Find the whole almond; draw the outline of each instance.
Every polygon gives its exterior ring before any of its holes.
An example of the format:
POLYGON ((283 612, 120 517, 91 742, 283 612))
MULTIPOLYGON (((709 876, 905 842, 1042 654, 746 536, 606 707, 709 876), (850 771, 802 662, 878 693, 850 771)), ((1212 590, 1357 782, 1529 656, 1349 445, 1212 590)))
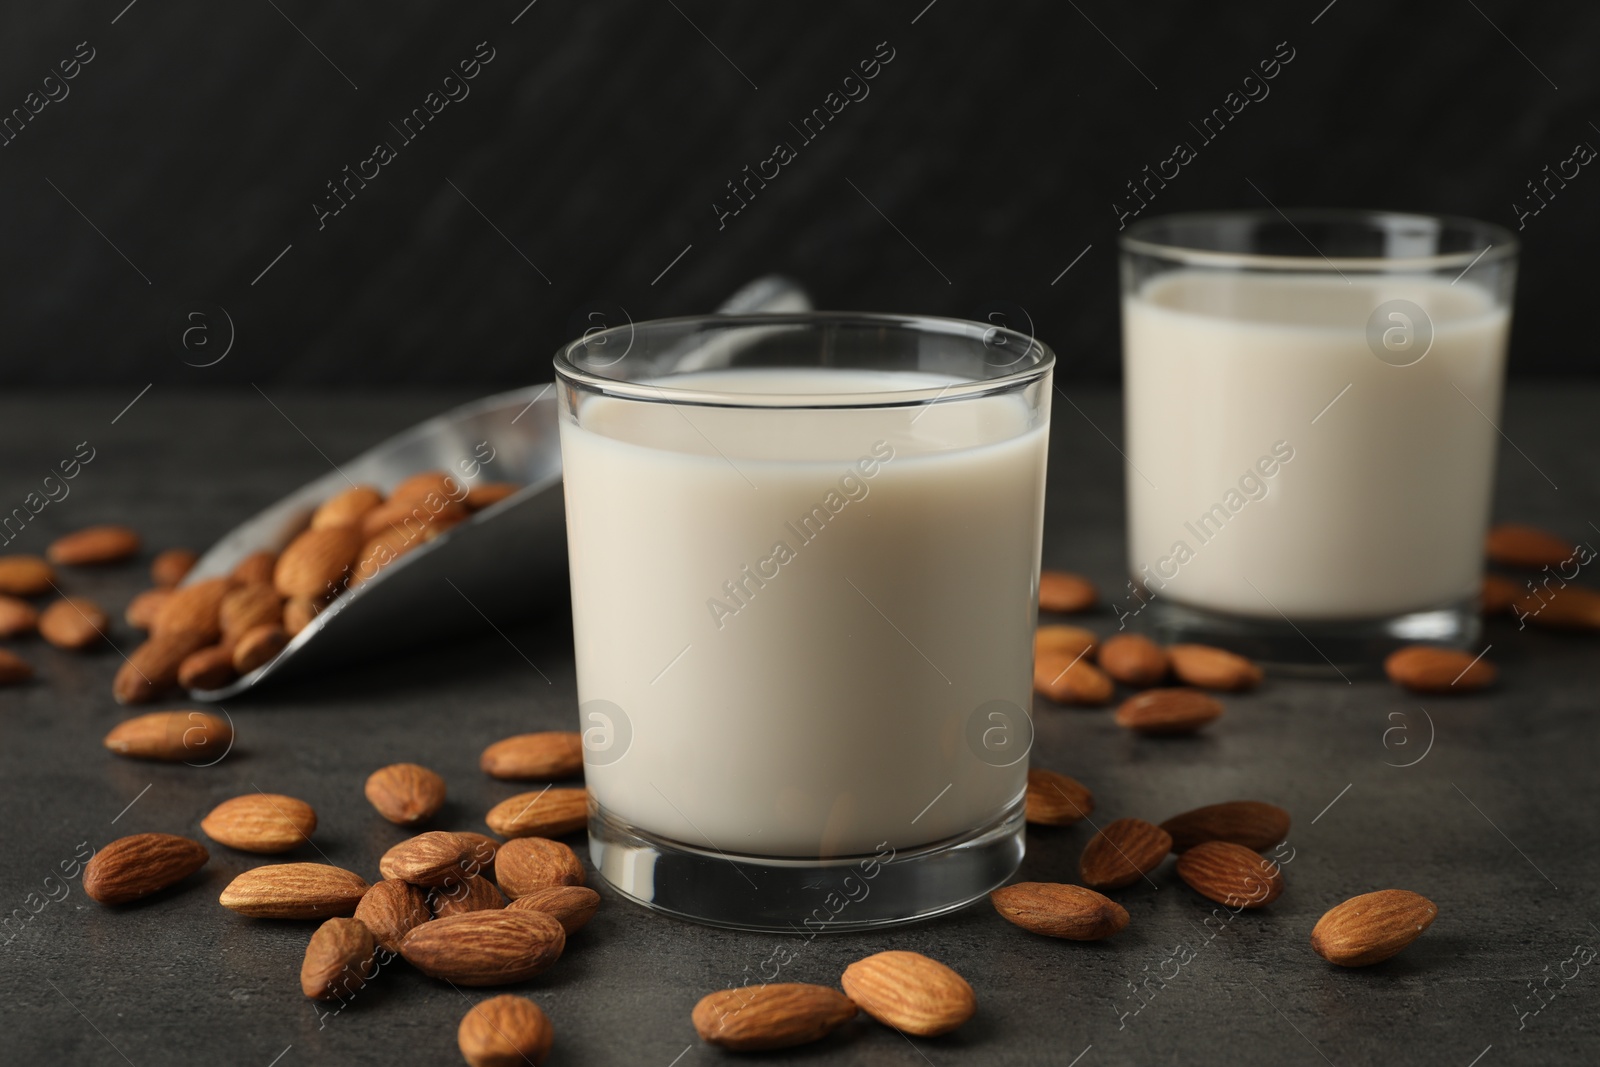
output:
POLYGON ((448 472, 441 470, 428 470, 409 476, 396 485, 390 494, 390 500, 394 502, 421 502, 432 496, 449 501, 460 502, 465 499, 468 491, 464 484, 448 472))
POLYGON ((1489 574, 1484 577, 1481 587, 1479 601, 1479 612, 1485 616, 1495 616, 1509 613, 1522 594, 1522 590, 1517 584, 1506 578, 1497 575, 1489 574))
POLYGON ((50 560, 59 565, 97 565, 119 562, 138 553, 140 546, 139 534, 127 527, 116 525, 102 525, 85 528, 57 539, 48 546, 47 553, 50 560))
POLYGON ((139 630, 148 631, 153 627, 155 619, 161 608, 172 595, 172 591, 167 589, 149 589, 138 594, 129 602, 124 615, 125 621, 131 626, 139 630))
POLYGON ((390 531, 397 531, 404 535, 407 542, 427 539, 431 531, 446 529, 464 520, 470 514, 462 504, 450 501, 439 495, 430 495, 424 498, 393 499, 365 514, 361 519, 359 528, 364 543, 369 543, 390 531))
POLYGON ((1253 909, 1262 907, 1278 898, 1284 886, 1281 870, 1277 863, 1264 858, 1245 846, 1226 841, 1214 840, 1200 843, 1181 853, 1176 864, 1177 875, 1200 895, 1229 907, 1253 909))
POLYGON ((104 747, 115 753, 133 758, 167 761, 205 762, 227 751, 233 740, 232 727, 227 720, 203 711, 192 710, 147 713, 124 721, 113 727, 103 740, 104 747))
POLYGON ((483 834, 471 831, 453 831, 459 836, 471 843, 473 848, 469 862, 469 873, 491 876, 497 853, 501 845, 500 842, 483 834))
POLYGON ((273 621, 255 627, 241 634, 232 650, 232 668, 241 675, 248 674, 273 660, 288 644, 290 638, 283 628, 273 621))
POLYGON ((1099 666, 1116 681, 1134 688, 1146 688, 1158 685, 1164 680, 1170 668, 1170 662, 1166 651, 1153 641, 1141 634, 1117 634, 1106 640, 1101 647, 1098 657, 1099 666))
POLYGON ((480 759, 480 768, 491 777, 509 780, 530 779, 560 779, 579 775, 583 768, 582 735, 574 731, 557 731, 516 735, 493 743, 484 750, 480 759))
POLYGON ((242 584, 272 583, 276 566, 277 553, 269 551, 258 551, 245 556, 235 567, 231 575, 236 581, 242 584))
POLYGON ((102 904, 115 905, 139 899, 175 884, 200 870, 210 858, 206 848, 197 841, 165 833, 141 833, 118 839, 100 849, 85 865, 82 875, 83 889, 88 896, 102 904))
POLYGON ((358 523, 362 516, 383 502, 383 494, 370 485, 354 485, 326 500, 313 512, 309 528, 316 529, 358 523))
POLYGON ((1286 840, 1290 826, 1290 814, 1282 808, 1259 801, 1232 801, 1199 807, 1172 817, 1159 825, 1173 837, 1172 851, 1180 853, 1202 843, 1215 840, 1232 842, 1258 852, 1286 840))
POLYGON ((1047 653, 1036 658, 1034 668, 1034 690, 1057 703, 1082 706, 1102 706, 1110 701, 1114 694, 1114 685, 1109 677, 1086 659, 1075 659, 1060 653, 1047 653))
POLYGON ((1486 688, 1496 680, 1498 670, 1480 656, 1475 656, 1463 651, 1412 644, 1391 653, 1384 662, 1385 671, 1390 680, 1404 688, 1414 692, 1447 694, 1467 692, 1486 688))
POLYGON ((937 1036, 954 1030, 971 1018, 976 1010, 976 999, 970 985, 951 967, 918 953, 909 951, 885 951, 861 959, 849 965, 842 974, 841 984, 847 996, 868 1015, 904 1033, 919 1036, 937 1036))
POLYGON ((198 556, 194 551, 184 548, 172 548, 159 553, 152 562, 150 570, 151 580, 157 587, 170 588, 177 586, 198 561, 198 556))
POLYGON ((1034 637, 1034 652, 1036 660, 1048 654, 1063 655, 1070 660, 1092 658, 1100 640, 1096 634, 1084 628, 1066 625, 1046 625, 1037 627, 1034 637))
POLYGON ((1129 915, 1123 907, 1102 894, 1080 886, 1058 883, 1022 882, 990 892, 990 899, 998 913, 1008 921, 1031 932, 1046 936, 1083 941, 1101 940, 1119 932, 1128 925, 1129 915))
POLYGON ((215 643, 221 635, 219 615, 221 601, 233 586, 233 578, 211 578, 197 581, 174 590, 161 606, 153 621, 151 635, 157 637, 169 634, 189 633, 199 637, 201 646, 215 643))
POLYGON ((453 879, 460 880, 464 875, 475 848, 474 843, 453 833, 442 831, 429 831, 401 842, 388 850, 380 864, 380 872, 387 878, 399 878, 416 885, 427 887, 440 886, 453 879))
POLYGON ((601 899, 599 894, 586 886, 574 885, 557 885, 537 889, 510 902, 506 907, 511 910, 526 910, 537 911, 552 915, 560 921, 566 934, 570 936, 587 924, 597 911, 601 899))
POLYGON ((398 825, 409 826, 428 819, 442 807, 446 798, 446 785, 441 776, 425 767, 411 763, 400 763, 381 768, 370 775, 365 784, 365 795, 374 808, 386 819, 398 825))
POLYGON ((0 638, 14 638, 26 635, 36 630, 39 616, 36 609, 26 601, 16 597, 0 594, 0 638))
POLYGON ((184 658, 179 666, 177 683, 183 688, 202 691, 219 689, 233 681, 237 672, 233 669, 233 650, 225 644, 216 644, 201 649, 184 658))
POLYGON ((1079 861, 1083 883, 1095 889, 1120 888, 1134 883, 1159 865, 1171 848, 1171 838, 1166 831, 1146 821, 1134 818, 1122 818, 1106 824, 1087 844, 1079 861))
POLYGON ((1490 529, 1486 538, 1486 553, 1490 561, 1501 566, 1528 568, 1556 567, 1575 556, 1576 546, 1556 535, 1536 527, 1520 524, 1499 524, 1490 529))
POLYGON ((1059 613, 1078 613, 1086 611, 1093 607, 1098 597, 1096 586, 1081 576, 1073 573, 1047 570, 1041 573, 1039 593, 1039 608, 1045 611, 1059 613))
POLYGON ((463 878, 459 877, 428 891, 427 898, 428 904, 436 918, 477 911, 501 909, 507 907, 507 901, 495 884, 482 876, 473 875, 463 878))
POLYGON ((335 592, 343 583, 346 571, 355 560, 363 541, 359 528, 351 525, 306 530, 289 543, 278 559, 274 574, 274 586, 280 594, 289 598, 317 599, 335 592))
POLYGON ((1178 644, 1170 647, 1167 652, 1174 673, 1184 684, 1204 689, 1228 691, 1250 690, 1259 684, 1263 676, 1261 668, 1246 658, 1220 648, 1195 644, 1178 644))
POLYGON ((219 624, 225 637, 232 641, 261 624, 281 622, 283 601, 273 586, 265 581, 240 585, 230 590, 222 599, 219 606, 219 624))
POLYGON ((507 482, 495 482, 482 484, 470 487, 463 502, 470 511, 477 511, 492 506, 513 495, 524 487, 520 484, 507 482))
POLYGON ((426 901, 425 891, 398 879, 385 879, 370 886, 355 908, 354 917, 361 920, 372 932, 377 942, 391 952, 398 952, 402 941, 412 929, 431 920, 432 915, 426 901))
POLYGON ((1091 814, 1094 809, 1094 799, 1090 790, 1072 777, 1041 768, 1033 767, 1028 770, 1025 800, 1025 818, 1028 823, 1039 825, 1068 826, 1091 814))
POLYGON ((1416 893, 1402 890, 1383 890, 1356 896, 1332 908, 1317 922, 1310 940, 1315 951, 1330 962, 1347 967, 1367 966, 1391 958, 1420 936, 1436 918, 1437 908, 1429 899, 1416 893))
POLYGON ((44 559, 29 555, 0 555, 0 594, 21 597, 39 596, 52 591, 56 574, 53 568, 44 559))
POLYGON ((303 800, 280 794, 254 793, 235 797, 218 805, 201 821, 201 829, 207 836, 221 844, 243 851, 270 854, 288 851, 309 840, 317 825, 315 810, 303 800))
POLYGON ((300 973, 301 990, 309 998, 323 1000, 342 999, 360 989, 376 970, 376 943, 373 933, 357 918, 330 918, 317 929, 307 947, 300 973))
POLYGON ((369 888, 365 880, 353 872, 327 864, 303 862, 266 865, 247 870, 236 877, 224 890, 219 899, 222 905, 240 914, 255 918, 290 919, 315 919, 351 915, 369 888))
POLYGON ((432 920, 415 928, 401 941, 401 955, 422 973, 462 985, 479 986, 509 984, 526 980, 551 966, 562 955, 566 937, 559 920, 542 912, 500 910, 475 911, 432 920))
POLYGON ((587 790, 583 788, 547 788, 543 790, 518 794, 498 804, 487 813, 486 822, 493 831, 505 837, 552 837, 581 830, 587 826, 588 816, 587 790))
POLYGON ((291 638, 301 632, 322 611, 323 603, 299 598, 291 598, 284 603, 283 612, 283 628, 291 638))
POLYGON ((471 1008, 462 1019, 458 1029, 458 1046, 466 1062, 473 1067, 538 1067, 547 1057, 554 1039, 553 1027, 541 1009, 527 998, 506 994, 484 1001, 471 1008))
POLYGON ((103 609, 87 598, 69 597, 53 602, 39 616, 37 628, 46 641, 60 649, 81 650, 100 644, 110 626, 110 619, 103 609))
POLYGON ((833 988, 801 983, 776 983, 738 987, 708 994, 696 1004, 691 1017, 695 1030, 704 1041, 734 1051, 762 1051, 786 1048, 817 1041, 857 1015, 858 1007, 851 999, 833 988))
POLYGON ((500 888, 508 897, 515 899, 542 888, 564 885, 583 885, 586 879, 583 867, 575 852, 563 843, 537 837, 520 837, 505 843, 496 856, 496 879, 500 888))
POLYGON ((0 649, 0 686, 20 684, 29 680, 33 677, 33 669, 29 663, 7 650, 0 649))
POLYGON ((1600 592, 1588 588, 1572 585, 1558 589, 1545 589, 1516 596, 1510 609, 1519 622, 1530 622, 1545 628, 1592 631, 1600 628, 1600 592))
POLYGON ((177 684, 179 668, 186 657, 215 640, 200 633, 184 631, 155 635, 134 650, 118 670, 113 682, 113 695, 118 702, 125 704, 147 703, 162 696, 177 684))
POLYGON ((1221 703, 1208 695, 1193 689, 1162 688, 1147 690, 1125 701, 1117 710, 1115 717, 1117 724, 1138 733, 1154 736, 1192 733, 1219 717, 1223 711, 1221 703))
POLYGON ((348 584, 353 589, 377 576, 385 567, 408 552, 425 543, 421 536, 396 527, 388 527, 365 542, 352 569, 348 584))

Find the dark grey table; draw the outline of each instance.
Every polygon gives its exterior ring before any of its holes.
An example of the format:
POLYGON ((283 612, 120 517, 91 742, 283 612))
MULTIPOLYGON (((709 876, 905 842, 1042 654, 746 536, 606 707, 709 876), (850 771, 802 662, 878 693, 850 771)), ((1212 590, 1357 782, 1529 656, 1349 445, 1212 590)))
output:
MULTIPOLYGON (((1039 708, 1036 762, 1080 776, 1098 796, 1097 823, 1127 814, 1156 820, 1198 804, 1243 797, 1274 801, 1293 812, 1286 892, 1270 908, 1207 928, 1208 906, 1163 867, 1149 884, 1119 892, 1133 920, 1109 942, 1079 944, 1036 938, 1000 920, 985 903, 922 926, 809 941, 698 928, 646 912, 611 894, 554 970, 523 986, 555 1022, 553 1062, 691 1067, 728 1058, 695 1038, 688 1014, 702 993, 744 981, 782 943, 797 955, 784 978, 833 984, 848 961, 885 948, 917 949, 957 966, 979 993, 979 1015, 954 1036, 915 1043, 863 1018, 822 1043, 766 1061, 874 1064, 1354 1064, 1537 1065, 1600 1062, 1600 967, 1573 962, 1576 945, 1600 947, 1595 816, 1600 810, 1594 639, 1525 632, 1499 622, 1488 633, 1504 684, 1482 696, 1418 701, 1377 680, 1332 683, 1270 679, 1199 738, 1159 743, 1126 735, 1105 712, 1039 708), (1324 909, 1353 894, 1387 886, 1422 891, 1440 906, 1433 929, 1397 959, 1363 971, 1338 970, 1311 953, 1307 935, 1324 909)), ((325 1016, 298 992, 297 971, 312 924, 244 920, 217 905, 219 889, 256 859, 216 846, 206 870, 181 888, 115 911, 88 901, 76 880, 33 915, 59 862, 130 832, 162 831, 199 836, 198 821, 219 800, 258 788, 304 797, 320 814, 316 844, 329 860, 375 878, 379 855, 405 834, 374 814, 360 792, 369 770, 396 760, 425 762, 447 778, 452 796, 438 826, 481 829, 482 813, 518 788, 477 771, 482 745, 509 733, 574 726, 574 684, 566 601, 553 598, 547 620, 235 702, 238 748, 209 770, 127 761, 105 753, 99 739, 124 713, 108 696, 117 653, 60 654, 33 640, 16 646, 39 670, 35 684, 0 691, 0 908, 17 922, 0 956, 0 1064, 374 1064, 459 1062, 454 1031, 471 998, 396 964, 338 1015, 325 1016)), ((39 552, 56 533, 104 520, 134 524, 152 548, 205 545, 256 509, 338 460, 462 397, 273 395, 181 393, 159 386, 122 415, 128 395, 9 396, 0 401, 0 502, 8 512, 84 440, 96 451, 66 499, 47 505, 7 550, 39 552)), ((1505 419, 1497 513, 1585 536, 1600 519, 1594 387, 1527 386, 1514 390, 1505 419)), ((1119 404, 1114 393, 1068 387, 1055 406, 1045 560, 1117 588, 1123 559, 1119 404)), ((1031 833, 1024 878, 1071 881, 1091 827, 1031 833)), ((145 581, 144 565, 67 574, 66 586, 119 612, 145 581)))

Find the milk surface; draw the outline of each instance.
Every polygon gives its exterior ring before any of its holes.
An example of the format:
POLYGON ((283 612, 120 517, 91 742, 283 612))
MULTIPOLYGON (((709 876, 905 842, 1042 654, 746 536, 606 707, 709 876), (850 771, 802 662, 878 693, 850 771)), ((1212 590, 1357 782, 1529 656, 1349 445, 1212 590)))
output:
POLYGON ((1131 567, 1159 596, 1206 609, 1251 616, 1333 620, 1380 618, 1444 606, 1477 593, 1491 490, 1509 315, 1482 288, 1442 280, 1176 271, 1159 276, 1123 302, 1125 391, 1131 567), (1367 319, 1379 303, 1407 299, 1425 310, 1435 329, 1431 350, 1410 367, 1378 360, 1367 343, 1367 319))
MULTIPOLYGON (((1047 426, 1032 423, 1025 401, 1013 395, 908 408, 801 410, 729 408, 588 398, 561 428, 581 711, 620 707, 632 736, 615 762, 587 761, 587 788, 611 816, 695 848, 768 856, 843 856, 910 847, 967 833, 1000 817, 1025 789, 1026 758, 1002 768, 977 758, 966 737, 973 710, 994 699, 1031 707, 1031 646, 1038 572, 1047 426)), ((730 392, 827 393, 941 387, 952 379, 905 373, 810 369, 713 371, 667 378, 670 386, 730 392)))

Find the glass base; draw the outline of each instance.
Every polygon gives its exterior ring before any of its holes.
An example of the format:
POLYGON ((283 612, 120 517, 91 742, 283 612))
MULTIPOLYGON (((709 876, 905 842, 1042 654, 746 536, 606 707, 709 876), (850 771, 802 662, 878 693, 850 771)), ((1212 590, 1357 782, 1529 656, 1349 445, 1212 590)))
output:
POLYGON ((1310 677, 1354 676, 1378 674, 1387 655, 1404 644, 1420 642, 1449 647, 1467 648, 1477 642, 1482 626, 1475 597, 1447 607, 1378 619, 1356 620, 1294 620, 1241 616, 1197 608, 1158 596, 1153 597, 1147 607, 1155 633, 1166 643, 1193 642, 1221 646, 1276 668, 1277 673, 1310 677))
POLYGON ((728 854, 658 837, 627 825, 593 805, 589 825, 590 857, 602 876, 621 893, 648 907, 699 923, 735 929, 803 933, 848 931, 916 921, 961 908, 1004 883, 1018 868, 1024 853, 1024 812, 1020 800, 1001 819, 970 834, 897 852, 886 844, 875 854, 819 860, 728 854))

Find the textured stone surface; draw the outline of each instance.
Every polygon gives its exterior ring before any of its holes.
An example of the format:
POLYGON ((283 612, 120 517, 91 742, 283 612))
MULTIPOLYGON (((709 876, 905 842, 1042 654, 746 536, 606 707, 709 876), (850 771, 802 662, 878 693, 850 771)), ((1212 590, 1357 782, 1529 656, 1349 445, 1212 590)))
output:
MULTIPOLYGON (((816 1046, 762 1062, 918 1065, 1154 1064, 1592 1064, 1600 1035, 1600 969, 1567 964, 1575 944, 1600 945, 1595 913, 1596 641, 1495 627, 1487 634, 1505 681, 1497 690, 1454 700, 1413 698, 1372 679, 1346 684, 1269 679, 1257 693, 1227 699, 1228 715, 1197 739, 1136 739, 1113 725, 1109 712, 1039 708, 1036 762, 1079 776, 1096 791, 1096 823, 1127 815, 1157 820, 1201 803, 1253 797, 1284 805, 1293 815, 1285 894, 1267 909, 1206 926, 1210 905, 1178 883, 1169 861, 1146 882, 1114 894, 1132 915, 1127 931, 1101 944, 1038 939, 1001 921, 986 904, 918 927, 805 941, 700 928, 646 913, 599 884, 605 903, 556 968, 519 988, 545 1008, 557 1031, 551 1063, 709 1064, 728 1060, 695 1039, 688 1014, 701 993, 746 980, 780 947, 795 955, 782 979, 833 984, 848 962, 879 949, 917 949, 956 966, 979 994, 977 1018, 950 1037, 914 1043, 863 1018, 816 1046), (1421 891, 1440 906, 1433 929, 1393 961, 1361 972, 1333 968, 1311 953, 1308 934, 1327 906, 1384 886, 1421 891), (1551 975, 1540 1013, 1527 982, 1551 975), (1187 964, 1166 963, 1180 944, 1195 955, 1187 964)), ((295 978, 314 923, 250 922, 216 904, 222 886, 257 859, 217 846, 201 875, 144 903, 109 911, 87 900, 76 880, 27 922, 21 917, 62 884, 45 878, 79 848, 143 830, 199 835, 198 822, 219 800, 258 788, 302 797, 319 811, 316 846, 281 858, 326 859, 375 879, 378 857, 402 836, 361 799, 364 776, 383 763, 417 759, 446 777, 451 797, 435 826, 482 830, 482 812, 521 787, 488 779, 475 766, 483 743, 514 732, 572 727, 574 687, 566 603, 551 603, 548 622, 494 632, 393 665, 359 668, 227 706, 239 730, 236 750, 211 769, 129 762, 103 752, 98 739, 122 714, 107 693, 118 653, 64 654, 32 641, 10 643, 39 668, 34 685, 0 692, 0 910, 17 920, 0 935, 6 1063, 138 1064, 456 1063, 455 1024, 482 992, 459 992, 396 963, 335 1016, 302 998, 295 978)), ((314 447, 255 392, 182 396, 159 386, 112 426, 128 395, 0 399, 0 499, 9 509, 84 438, 98 450, 66 500, 49 506, 10 550, 39 551, 52 534, 97 521, 129 522, 147 538, 141 566, 66 573, 63 588, 98 599, 118 617, 155 549, 203 546, 263 504, 327 468, 314 447)), ((1121 439, 1116 394, 1063 385, 1076 405, 1055 405, 1045 560, 1113 586, 1123 564, 1120 460, 1100 432, 1121 439)), ((1581 536, 1600 515, 1592 416, 1600 389, 1517 389, 1502 425, 1521 451, 1503 449, 1497 513, 1581 536)), ((442 407, 451 397, 335 398, 273 393, 273 401, 335 461, 442 407)), ((1032 832, 1022 878, 1071 881, 1091 827, 1032 832)), ((1104 613, 1088 620, 1104 633, 1116 624, 1104 613)))

